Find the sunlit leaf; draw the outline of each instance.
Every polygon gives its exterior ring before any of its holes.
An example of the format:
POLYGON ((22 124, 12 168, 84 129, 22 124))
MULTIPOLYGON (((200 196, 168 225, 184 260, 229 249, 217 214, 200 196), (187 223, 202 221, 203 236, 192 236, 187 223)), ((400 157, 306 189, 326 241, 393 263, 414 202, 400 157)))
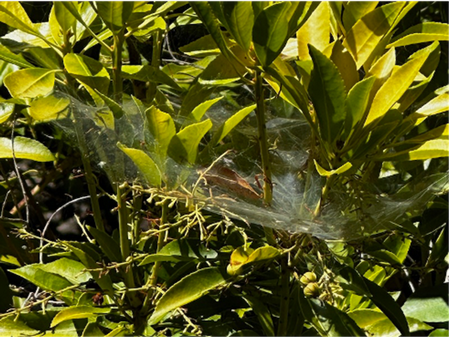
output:
POLYGON ((224 285, 226 281, 223 277, 218 268, 212 267, 201 269, 186 276, 170 287, 157 304, 155 310, 149 320, 149 324, 152 325, 156 324, 162 320, 166 314, 199 298, 212 290, 224 285))
POLYGON ((251 2, 241 1, 234 2, 230 1, 226 1, 221 3, 222 10, 224 19, 228 30, 233 36, 238 44, 246 51, 249 49, 251 41, 254 18, 253 10, 251 2))
POLYGON ((178 90, 181 90, 180 86, 169 76, 159 69, 149 65, 140 66, 130 65, 124 65, 122 68, 122 74, 123 78, 142 81, 147 82, 145 81, 160 83, 165 84, 169 86, 178 90))
POLYGON ((403 46, 414 44, 422 43, 432 41, 449 41, 449 25, 444 23, 430 22, 425 22, 414 26, 408 29, 394 38, 392 43, 387 46, 387 48, 403 46))
POLYGON ((152 106, 146 112, 148 127, 151 133, 155 139, 157 143, 156 152, 160 157, 161 159, 165 159, 169 145, 172 139, 176 135, 175 123, 170 115, 152 106))
POLYGON ((430 287, 417 290, 416 292, 409 297, 402 307, 403 312, 408 316, 427 322, 432 322, 436 323, 444 322, 448 322, 449 317, 448 296, 448 284, 442 284, 438 286, 430 287))
POLYGON ((59 2, 54 2, 53 5, 56 19, 63 32, 66 32, 73 28, 76 23, 76 18, 72 15, 68 9, 59 2))
POLYGON ((160 171, 158 167, 148 154, 143 151, 138 149, 129 148, 118 142, 118 147, 135 163, 139 170, 143 175, 146 180, 148 181, 151 186, 157 187, 161 187, 161 175, 160 171))
POLYGON ((91 318, 95 317, 99 314, 107 314, 112 310, 109 308, 104 308, 89 306, 72 306, 74 307, 63 308, 53 319, 51 324, 51 328, 56 326, 64 321, 76 319, 87 318, 91 318))
POLYGON ((14 146, 14 152, 14 156, 19 159, 29 159, 34 161, 43 162, 53 161, 56 159, 53 155, 50 150, 41 143, 33 139, 18 136, 14 138, 14 145, 12 143, 11 139, 2 137, 0 140, 0 158, 13 158, 13 152, 12 147, 14 146))
POLYGON ((353 25, 362 17, 376 8, 378 4, 378 1, 350 1, 343 5, 345 6, 342 19, 344 26, 347 31, 350 30, 353 25))
POLYGON ((28 110, 28 114, 36 121, 43 122, 52 120, 67 116, 68 111, 67 108, 68 108, 71 100, 64 98, 58 98, 52 95, 46 97, 37 99, 32 101, 28 110))
POLYGON ((199 145, 204 135, 211 129, 212 125, 212 121, 208 119, 201 122, 189 125, 177 133, 172 139, 169 146, 169 154, 175 159, 179 161, 187 161, 190 163, 194 163, 196 159, 199 145))
POLYGON ((349 162, 346 163, 339 167, 339 168, 331 170, 326 170, 319 165, 315 159, 314 162, 317 171, 321 176, 328 177, 334 175, 343 173, 350 169, 352 166, 353 165, 349 162))
POLYGON ((4 83, 11 95, 16 98, 35 98, 39 96, 44 96, 53 90, 55 79, 55 72, 51 70, 38 68, 26 68, 28 69, 19 70, 9 74, 4 78, 4 83))
POLYGON ((373 122, 377 122, 393 105, 401 97, 411 84, 429 55, 425 54, 412 60, 402 66, 395 72, 390 77, 382 86, 378 91, 375 96, 366 120, 365 125, 368 125, 373 122))
POLYGON ((56 274, 48 272, 42 269, 41 268, 42 264, 29 264, 17 269, 9 270, 9 271, 26 279, 42 289, 52 291, 59 291, 72 285, 73 284, 66 279, 56 274))
POLYGON ((113 33, 117 33, 121 31, 124 27, 133 10, 134 6, 134 2, 130 1, 98 1, 94 3, 97 8, 98 15, 102 18, 106 25, 113 33))
POLYGON ((364 64, 383 37, 389 30, 405 4, 404 2, 394 2, 389 4, 379 7, 365 15, 355 23, 347 34, 343 44, 349 51, 352 55, 356 63, 358 69, 364 64))

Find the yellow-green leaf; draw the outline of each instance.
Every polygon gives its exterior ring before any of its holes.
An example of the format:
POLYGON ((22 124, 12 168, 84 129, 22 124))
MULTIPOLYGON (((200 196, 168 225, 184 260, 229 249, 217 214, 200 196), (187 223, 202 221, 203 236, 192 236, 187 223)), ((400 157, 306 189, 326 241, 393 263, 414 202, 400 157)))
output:
POLYGON ((42 122, 57 119, 61 117, 65 117, 68 111, 68 107, 70 103, 70 100, 65 98, 58 98, 52 95, 46 97, 35 100, 31 103, 28 112, 31 117, 36 121, 42 122))
POLYGON ((100 62, 87 56, 70 53, 64 57, 64 65, 68 73, 70 74, 83 84, 84 84, 103 93, 107 93, 109 85, 109 74, 100 62))
POLYGON ((221 3, 223 13, 223 17, 227 26, 228 31, 232 34, 238 44, 246 51, 249 49, 251 41, 254 18, 252 3, 247 1, 240 1, 236 2, 226 1, 221 3))
POLYGON ((435 139, 427 141, 418 147, 397 152, 393 153, 388 153, 384 155, 376 157, 375 160, 386 161, 404 161, 425 160, 434 158, 447 157, 449 156, 449 142, 448 137, 444 139, 435 139))
POLYGON ((118 147, 133 161, 150 185, 156 187, 161 187, 161 174, 159 169, 153 160, 143 151, 138 149, 128 148, 122 144, 118 143, 118 147))
POLYGON ((76 319, 97 317, 97 315, 102 314, 106 314, 110 312, 111 308, 105 308, 89 306, 74 306, 65 308, 58 313, 53 319, 51 325, 52 328, 64 321, 76 319))
POLYGON ((44 96, 53 90, 55 78, 55 72, 51 70, 38 68, 26 68, 28 69, 19 70, 9 74, 5 77, 4 82, 5 85, 8 89, 11 95, 16 98, 35 98, 39 96, 44 96))
POLYGON ((328 177, 336 174, 340 174, 345 172, 351 168, 352 166, 353 165, 349 162, 346 163, 339 167, 339 168, 331 170, 327 170, 323 168, 318 164, 316 160, 314 160, 314 163, 317 171, 321 176, 328 177))
POLYGON ((330 9, 327 1, 320 2, 320 4, 297 32, 298 56, 300 60, 310 60, 311 58, 309 54, 308 45, 309 44, 321 51, 330 43, 330 25, 329 21, 330 17, 330 9))
POLYGON ((11 115, 14 111, 15 104, 11 103, 0 102, 0 123, 2 123, 8 120, 11 115))
POLYGON ((165 113, 153 106, 146 111, 147 122, 150 132, 153 136, 157 142, 156 151, 160 158, 160 160, 164 162, 170 142, 176 133, 175 124, 172 118, 169 114, 165 113))
POLYGON ((449 25, 444 23, 430 22, 425 22, 414 26, 408 29, 394 38, 392 43, 387 46, 387 48, 395 47, 404 46, 412 44, 422 43, 432 41, 449 41, 449 25))
POLYGON ((406 2, 394 2, 380 7, 368 13, 356 22, 347 34, 343 44, 349 51, 352 55, 356 63, 358 69, 364 64, 383 37, 389 30, 404 6, 406 2))
POLYGON ((366 120, 365 125, 368 125, 379 120, 394 104, 406 91, 414 80, 430 53, 427 53, 411 60, 402 66, 395 72, 391 76, 382 86, 378 91, 375 96, 366 120))
POLYGON ((8 25, 8 26, 16 28, 28 33, 36 33, 32 22, 29 18, 26 12, 23 8, 19 1, 0 1, 0 21, 8 25))
MULTIPOLYGON (((18 136, 14 138, 14 154, 16 158, 21 159, 28 159, 40 162, 46 162, 55 160, 55 158, 49 149, 39 142, 35 140, 23 137, 18 136)), ((2 137, 0 139, 0 158, 13 158, 12 144, 11 139, 2 137)))
POLYGON ((224 97, 223 96, 210 100, 205 101, 201 103, 201 104, 194 108, 187 118, 186 122, 187 124, 189 121, 193 122, 191 121, 199 122, 210 107, 219 101, 224 97))
POLYGON ((351 28, 361 17, 375 9, 378 5, 378 1, 349 1, 345 4, 344 2, 344 11, 342 19, 344 26, 347 31, 351 29, 351 28))
POLYGON ((194 272, 186 276, 170 287, 166 293, 162 297, 158 303, 155 310, 149 320, 149 325, 152 325, 156 324, 162 320, 166 314, 195 300, 206 294, 210 291, 223 285, 227 282, 223 277, 218 268, 214 267, 209 267, 194 272))
POLYGON ((98 15, 102 18, 108 28, 115 33, 117 33, 124 28, 125 24, 129 18, 133 10, 134 6, 134 2, 130 1, 96 1, 95 4, 97 8, 98 15))
POLYGON ((177 133, 172 139, 169 146, 170 155, 178 161, 187 161, 190 163, 194 163, 197 157, 198 147, 201 140, 208 131, 212 126, 211 120, 207 119, 207 120, 197 123, 188 126, 177 133))
POLYGON ((224 137, 229 134, 229 132, 235 128, 237 124, 238 124, 256 108, 256 105, 252 105, 242 109, 236 113, 222 124, 221 126, 214 135, 211 141, 212 146, 216 146, 219 142, 221 142, 224 137))

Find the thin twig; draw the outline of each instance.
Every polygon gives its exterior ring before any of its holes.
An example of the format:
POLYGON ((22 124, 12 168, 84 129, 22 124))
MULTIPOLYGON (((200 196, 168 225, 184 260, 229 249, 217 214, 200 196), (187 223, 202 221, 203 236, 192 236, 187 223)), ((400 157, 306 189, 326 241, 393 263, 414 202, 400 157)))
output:
POLYGON ((22 193, 24 197, 26 212, 26 224, 29 225, 29 216, 30 212, 29 211, 28 198, 22 178, 18 167, 15 154, 14 143, 14 133, 15 129, 16 115, 14 118, 11 135, 11 142, 12 156, 14 165, 14 169, 18 179, 20 187, 21 187, 22 193))
MULTIPOLYGON (((40 239, 40 247, 42 247, 44 240, 45 234, 54 216, 59 212, 69 205, 83 200, 90 199, 90 198, 89 194, 88 196, 84 196, 79 198, 77 198, 66 203, 57 209, 49 218, 42 231, 40 239)), ((41 250, 39 254, 39 259, 40 263, 43 263, 43 251, 41 250)))

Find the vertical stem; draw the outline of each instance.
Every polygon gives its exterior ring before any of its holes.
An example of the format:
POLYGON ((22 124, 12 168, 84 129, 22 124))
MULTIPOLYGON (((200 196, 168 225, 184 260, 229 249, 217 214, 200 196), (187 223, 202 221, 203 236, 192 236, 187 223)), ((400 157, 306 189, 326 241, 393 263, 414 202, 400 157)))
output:
POLYGON ((266 205, 270 205, 272 200, 272 187, 270 163, 269 155, 267 138, 265 120, 265 111, 264 92, 262 78, 261 74, 258 70, 256 73, 255 91, 257 108, 256 106, 256 110, 257 121, 258 131, 258 137, 260 149, 260 154, 262 163, 264 180, 263 192, 264 194, 264 201, 266 205))
POLYGON ((119 224, 120 244, 122 256, 123 260, 126 260, 130 253, 130 248, 128 234, 128 211, 126 205, 126 196, 125 188, 121 185, 117 185, 117 197, 119 220, 119 224))
POLYGON ((117 103, 121 104, 122 100, 123 84, 121 75, 122 61, 122 52, 124 39, 123 35, 123 31, 114 36, 114 42, 112 58, 113 64, 113 84, 114 98, 117 103))
MULTIPOLYGON (((160 231, 158 235, 157 249, 156 253, 157 253, 161 250, 164 245, 165 233, 165 231, 161 231, 162 227, 163 228, 167 221, 168 209, 168 202, 167 200, 163 202, 162 206, 162 210, 159 229, 160 231)), ((154 265, 151 277, 150 278, 150 284, 151 286, 155 286, 157 281, 157 277, 158 271, 160 267, 161 262, 157 261, 154 265)))
MULTIPOLYGON (((160 30, 156 30, 153 34, 153 41, 152 58, 151 63, 152 67, 159 69, 159 68, 161 64, 161 54, 162 38, 162 34, 160 30)), ((157 85, 155 82, 151 82, 150 85, 147 95, 149 102, 155 97, 156 93, 157 85)))
POLYGON ((101 211, 97 194, 96 184, 90 163, 89 159, 86 157, 88 153, 86 142, 84 135, 85 135, 82 126, 82 121, 78 118, 77 114, 74 110, 74 122, 76 134, 79 146, 80 146, 82 163, 84 168, 86 181, 88 185, 89 194, 91 198, 91 205, 93 213, 94 219, 95 224, 97 229, 104 232, 105 230, 103 222, 101 215, 101 211))
POLYGON ((289 313, 289 307, 290 285, 290 276, 287 261, 287 257, 282 257, 280 262, 281 266, 281 295, 280 293, 281 301, 280 300, 279 322, 277 332, 277 336, 283 337, 287 335, 287 329, 289 321, 288 319, 289 313))

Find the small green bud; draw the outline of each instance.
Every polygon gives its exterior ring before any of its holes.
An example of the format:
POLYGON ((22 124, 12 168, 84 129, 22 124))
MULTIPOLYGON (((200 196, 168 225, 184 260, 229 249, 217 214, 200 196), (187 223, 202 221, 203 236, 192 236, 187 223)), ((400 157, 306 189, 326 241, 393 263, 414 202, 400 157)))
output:
POLYGON ((305 296, 310 297, 316 297, 320 295, 321 291, 321 290, 318 284, 316 283, 310 283, 305 286, 304 291, 305 296))
POLYGON ((317 278, 314 272, 307 272, 300 278, 300 282, 305 285, 316 282, 317 278))

